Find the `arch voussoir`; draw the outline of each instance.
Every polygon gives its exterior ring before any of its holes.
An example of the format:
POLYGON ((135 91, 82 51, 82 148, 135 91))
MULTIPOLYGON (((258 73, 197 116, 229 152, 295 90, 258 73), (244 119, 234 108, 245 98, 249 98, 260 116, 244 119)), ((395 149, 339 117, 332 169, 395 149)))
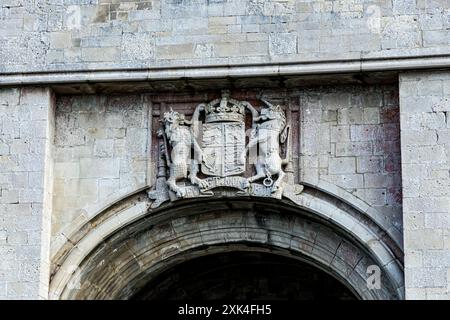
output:
POLYGON ((66 253, 59 269, 52 280, 51 289, 52 299, 65 299, 128 299, 146 283, 172 266, 195 257, 206 256, 214 252, 224 252, 231 250, 267 252, 303 261, 324 271, 336 278, 362 299, 402 299, 402 268, 390 249, 377 234, 378 229, 370 229, 370 225, 356 219, 354 213, 348 213, 336 202, 330 202, 307 194, 298 196, 291 202, 283 200, 261 202, 257 199, 246 200, 238 199, 215 200, 208 203, 188 201, 154 211, 148 211, 148 202, 137 203, 111 215, 100 224, 93 227, 66 253), (379 291, 367 290, 367 265, 379 265, 383 273, 383 286, 379 291), (81 284, 77 289, 67 285, 77 278, 81 284))

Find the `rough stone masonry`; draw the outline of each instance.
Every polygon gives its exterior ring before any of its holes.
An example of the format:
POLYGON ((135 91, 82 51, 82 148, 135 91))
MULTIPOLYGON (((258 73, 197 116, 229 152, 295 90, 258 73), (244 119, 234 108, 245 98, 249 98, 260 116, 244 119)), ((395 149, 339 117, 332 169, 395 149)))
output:
MULTIPOLYGON (((44 299, 59 297, 61 292, 56 282, 68 278, 92 278, 94 274, 84 275, 81 262, 64 269, 64 265, 104 247, 104 237, 119 234, 119 228, 145 221, 136 211, 147 212, 147 202, 135 199, 153 187, 161 176, 160 147, 157 136, 161 114, 171 107, 190 118, 196 106, 217 97, 221 89, 230 89, 234 98, 249 101, 257 106, 261 97, 284 105, 291 127, 292 166, 288 182, 306 186, 301 203, 317 215, 329 213, 328 220, 336 224, 333 232, 351 237, 357 234, 361 242, 347 246, 368 248, 375 260, 394 275, 391 280, 406 299, 450 299, 450 6, 447 0, 69 0, 0 0, 0 257, 0 299, 44 299), (349 216, 335 214, 344 210, 349 216)), ((324 232, 301 234, 310 241, 317 261, 342 270, 362 274, 351 250, 336 244, 346 242, 324 232), (315 246, 322 240, 328 251, 318 254, 315 246)), ((155 260, 164 258, 181 247, 174 242, 155 253, 155 260)), ((183 227, 204 230, 226 223, 222 220, 183 227)), ((171 229, 158 237, 174 241, 176 232, 171 229)), ((122 262, 118 246, 104 256, 118 251, 115 263, 122 262)), ((277 230, 291 226, 275 221, 277 230)), ((133 245, 151 245, 143 241, 133 245)), ((169 224, 176 230, 175 220, 169 224)))
POLYGON ((2 0, 0 10, 2 46, 0 48, 1 72, 101 68, 144 68, 150 66, 208 65, 284 61, 311 61, 327 59, 351 59, 432 54, 444 54, 448 52, 448 36, 450 23, 448 3, 444 0, 379 0, 375 1, 353 0, 184 0, 84 0, 58 1, 2 0))

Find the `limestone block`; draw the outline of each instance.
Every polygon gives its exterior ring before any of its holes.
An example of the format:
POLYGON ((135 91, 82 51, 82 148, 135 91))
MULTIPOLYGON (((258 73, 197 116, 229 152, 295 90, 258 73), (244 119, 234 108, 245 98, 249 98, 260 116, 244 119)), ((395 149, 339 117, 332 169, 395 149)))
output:
POLYGON ((420 146, 424 146, 436 144, 438 137, 438 133, 434 130, 423 130, 419 131, 415 130, 403 130, 402 135, 403 140, 402 141, 405 145, 420 146))
POLYGON ((332 126, 331 129, 331 142, 349 142, 350 140, 350 127, 347 125, 341 125, 337 126, 332 126))
POLYGON ((372 173, 381 172, 384 168, 384 164, 383 157, 381 156, 362 156, 356 158, 357 166, 357 172, 360 173, 368 173, 368 172, 372 173))
POLYGON ((276 34, 271 34, 269 38, 269 54, 272 56, 277 55, 292 54, 297 52, 297 36, 292 33, 280 33, 276 34))
POLYGON ((183 44, 181 45, 166 45, 162 46, 158 45, 156 47, 156 56, 157 58, 166 59, 181 59, 192 58, 194 53, 194 48, 192 44, 183 44))
POLYGON ((383 206, 387 204, 386 189, 382 188, 369 188, 367 189, 363 189, 357 190, 354 194, 368 203, 369 205, 374 206, 383 206))
POLYGON ((406 163, 431 163, 435 164, 446 163, 447 160, 444 146, 436 145, 431 146, 427 146, 413 147, 406 146, 404 149, 403 157, 402 161, 406 163))
POLYGON ((20 90, 20 105, 24 106, 27 110, 29 106, 48 106, 50 102, 49 93, 48 89, 44 88, 26 87, 25 87, 20 90))
POLYGON ((101 140, 96 140, 94 144, 94 155, 95 157, 104 158, 111 157, 113 156, 114 144, 114 140, 110 139, 99 139, 101 140))
POLYGON ((348 173, 352 174, 356 172, 356 159, 353 157, 339 157, 337 158, 333 158, 329 160, 329 165, 328 170, 329 174, 343 174, 348 173))
POLYGON ((231 25, 236 24, 236 17, 234 16, 228 16, 224 17, 210 17, 208 20, 208 25, 212 26, 219 25, 231 25))
POLYGON ((446 266, 450 265, 450 253, 449 251, 439 250, 428 250, 423 253, 423 267, 431 268, 439 266, 446 266))
POLYGON ((425 127, 429 129, 441 129, 446 128, 446 116, 444 112, 434 112, 432 113, 424 113, 422 114, 422 118, 420 124, 425 127))
POLYGON ((443 243, 442 230, 430 229, 418 229, 416 230, 410 230, 405 236, 405 245, 409 250, 422 249, 443 249, 443 243))
POLYGON ((80 159, 80 178, 116 178, 119 176, 120 162, 118 159, 110 159, 106 160, 100 159, 92 159, 87 158, 83 159, 80 159))
POLYGON ((82 55, 81 57, 83 61, 89 62, 104 61, 117 61, 120 57, 120 51, 118 48, 110 47, 103 47, 99 48, 93 47, 90 48, 86 47, 87 48, 82 48, 82 52, 81 50, 82 55))
POLYGON ((337 249, 336 254, 337 256, 341 257, 348 263, 351 268, 354 268, 360 260, 362 256, 361 255, 358 249, 356 248, 350 243, 346 241, 343 241, 337 249))
POLYGON ((394 182, 395 176, 393 175, 389 175, 377 173, 365 173, 364 176, 364 184, 366 188, 376 188, 387 187, 391 187, 395 185, 395 180, 394 182))
POLYGON ((320 41, 319 32, 315 32, 314 31, 303 34, 300 34, 298 38, 298 51, 299 53, 314 52, 319 52, 320 50, 320 41))
POLYGON ((431 268, 411 268, 411 270, 408 270, 410 268, 406 268, 408 272, 406 272, 406 282, 409 283, 413 287, 421 288, 430 287, 446 287, 447 279, 446 280, 447 275, 447 271, 445 268, 433 267, 431 268))
POLYGON ((442 30, 426 30, 424 31, 423 32, 423 41, 425 46, 426 46, 447 45, 449 41, 448 38, 448 34, 446 31, 442 30))
POLYGON ((68 48, 71 44, 71 33, 69 32, 52 32, 50 35, 50 47, 53 48, 57 48, 59 49, 64 48, 68 48))
POLYGON ((362 188, 364 183, 363 182, 363 176, 358 174, 341 174, 339 175, 321 175, 320 178, 324 180, 332 183, 338 186, 343 188, 348 189, 362 188))
POLYGON ((373 152, 373 146, 371 142, 345 142, 341 143, 336 143, 336 156, 364 156, 371 155, 373 152))
POLYGON ((100 179, 98 182, 98 187, 99 193, 98 195, 99 199, 105 199, 119 189, 120 189, 119 179, 100 179))
POLYGON ((308 139, 303 139, 302 144, 303 142, 302 149, 302 153, 307 155, 328 154, 330 150, 330 135, 319 135, 314 133, 319 132, 325 132, 329 131, 330 126, 326 123, 320 123, 318 124, 309 124, 305 126, 302 129, 304 135, 308 139))
POLYGON ((54 164, 54 173, 55 177, 62 178, 78 178, 80 175, 80 167, 79 163, 75 162, 58 162, 54 164))
POLYGON ((154 58, 155 52, 155 44, 153 35, 144 33, 137 34, 131 33, 123 34, 121 46, 122 56, 121 56, 123 60, 130 60, 134 61, 139 60, 148 60, 154 58))
POLYGON ((419 16, 420 25, 423 30, 439 30, 443 28, 444 24, 443 15, 438 11, 434 11, 436 12, 432 12, 425 14, 423 14, 419 16))
POLYGON ((20 93, 20 89, 16 88, 7 88, 9 89, 4 89, 0 90, 0 105, 13 106, 14 106, 19 104, 20 93))
POLYGON ((371 125, 351 125, 350 128, 350 135, 351 141, 365 141, 382 140, 385 133, 385 128, 379 127, 381 126, 371 125))
POLYGON ((343 108, 338 110, 338 123, 341 124, 350 124, 361 123, 363 122, 364 110, 360 108, 343 108))
POLYGON ((8 283, 7 290, 7 294, 8 298, 16 299, 23 298, 32 298, 33 296, 33 292, 37 292, 38 290, 38 285, 40 284, 33 282, 10 282, 12 283, 8 283))
POLYGON ((446 144, 446 145, 450 144, 450 130, 439 130, 436 132, 437 138, 437 143, 440 144, 446 144))

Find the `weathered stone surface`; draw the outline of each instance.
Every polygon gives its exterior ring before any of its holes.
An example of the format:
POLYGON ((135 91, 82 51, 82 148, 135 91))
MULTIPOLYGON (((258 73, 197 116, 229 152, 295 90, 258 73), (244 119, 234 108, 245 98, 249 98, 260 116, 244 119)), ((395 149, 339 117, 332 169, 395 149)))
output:
POLYGON ((450 85, 448 73, 442 72, 433 73, 412 73, 403 75, 400 80, 400 118, 402 126, 402 177, 405 188, 403 195, 405 230, 405 258, 407 262, 415 259, 419 253, 422 260, 417 267, 413 265, 406 265, 406 297, 410 299, 441 299, 449 296, 449 279, 447 275, 450 269, 449 248, 445 243, 449 226, 448 217, 450 213, 450 189, 449 168, 450 164, 449 141, 447 137, 450 131, 447 125, 447 116, 446 107, 450 93, 441 89, 450 85), (423 101, 432 101, 431 105, 423 101))
POLYGON ((49 246, 50 217, 52 208, 51 187, 52 174, 50 149, 53 141, 53 100, 50 90, 38 88, 0 89, 0 106, 8 107, 0 115, 0 170, 2 177, 0 181, 0 251, 2 258, 0 269, 0 298, 17 299, 46 299, 48 295, 49 277, 50 273, 49 246), (9 130, 13 127, 20 130, 9 130))
MULTIPOLYGON (((365 3, 358 1, 171 1, 105 0, 97 1, 73 0, 64 2, 7 0, 0 5, 0 72, 17 72, 79 69, 138 68, 197 65, 293 62, 338 59, 448 54, 450 25, 448 4, 444 1, 382 0, 365 3)), ((373 86, 370 81, 364 85, 303 88, 269 93, 273 98, 288 101, 293 108, 290 117, 299 125, 293 128, 293 181, 326 182, 339 195, 351 195, 382 215, 381 221, 401 235, 405 226, 406 291, 408 298, 449 298, 449 207, 450 75, 446 72, 425 72, 400 75, 400 113, 398 91, 395 85, 373 86)), ((159 149, 148 130, 159 126, 151 117, 159 117, 161 100, 170 105, 177 99, 171 84, 166 85, 173 95, 156 102, 155 110, 146 104, 146 95, 92 96, 57 96, 55 140, 49 131, 53 126, 50 108, 49 91, 35 88, 13 88, 0 90, 0 253, 3 258, 0 273, 0 297, 38 297, 40 288, 36 284, 44 269, 38 262, 47 245, 41 234, 52 210, 52 235, 58 237, 65 228, 82 219, 85 207, 109 205, 113 194, 117 199, 119 190, 132 191, 152 183, 156 175, 156 163, 147 159, 159 149), (49 158, 47 146, 55 142, 54 159, 49 158), (48 179, 53 182, 54 192, 48 195, 48 179)), ((197 98, 194 93, 173 103, 180 112, 188 114, 197 98)), ((323 254, 325 261, 343 269, 347 266, 323 254)), ((263 242, 268 238, 268 233, 252 235, 263 242)), ((170 247, 162 251, 164 256, 172 254, 176 249, 170 247)), ((242 234, 234 231, 228 239, 238 239, 242 234)), ((249 92, 250 99, 256 100, 256 94, 249 92)))
POLYGON ((345 59, 349 57, 372 57, 418 55, 432 53, 445 53, 449 35, 446 3, 439 2, 441 7, 425 7, 424 1, 402 0, 390 2, 379 0, 367 4, 356 1, 325 2, 321 1, 256 1, 252 0, 208 1, 151 1, 129 0, 125 2, 73 0, 65 3, 41 2, 32 3, 19 1, 13 4, 7 2, 0 5, 2 21, 0 32, 1 45, 0 52, 0 71, 40 71, 50 69, 81 69, 90 68, 101 69, 106 65, 113 67, 130 67, 182 65, 186 58, 199 58, 198 64, 207 65, 220 63, 215 57, 225 57, 222 63, 237 57, 240 63, 295 61, 317 59, 345 59), (207 55, 192 54, 197 46, 210 48, 207 55))
POLYGON ((400 191, 402 187, 400 171, 400 128, 394 120, 398 119, 399 110, 396 104, 385 98, 395 94, 392 87, 375 87, 367 90, 360 87, 343 87, 326 90, 309 90, 302 94, 301 101, 302 111, 301 134, 302 140, 300 149, 302 165, 300 175, 312 180, 316 179, 323 180, 345 189, 383 212, 390 211, 388 221, 402 232, 401 203, 400 191))
POLYGON ((57 235, 74 219, 80 214, 80 209, 102 202, 121 189, 141 186, 145 183, 147 168, 148 123, 147 114, 148 110, 143 104, 140 97, 132 96, 111 96, 107 97, 85 96, 68 97, 58 98, 56 110, 55 152, 54 161, 54 201, 52 225, 52 235, 57 235))
MULTIPOLYGON (((155 178, 146 176, 150 172, 156 172, 154 167, 149 172, 147 161, 149 146, 149 127, 154 135, 159 125, 156 118, 151 126, 148 117, 149 111, 160 117, 159 101, 168 101, 167 105, 185 114, 199 103, 207 100, 203 94, 187 98, 161 94, 155 97, 134 94, 126 96, 111 95, 89 96, 60 96, 57 101, 55 147, 54 209, 52 223, 52 233, 55 238, 84 213, 81 209, 100 204, 105 205, 111 195, 122 189, 132 190, 145 185, 146 180, 155 178), (142 102, 153 98, 154 110, 142 102)), ((302 181, 303 174, 308 180, 312 172, 317 173, 317 178, 343 189, 378 209, 386 215, 387 224, 401 231, 401 199, 398 195, 401 188, 399 173, 400 168, 399 147, 395 147, 399 142, 398 127, 390 125, 398 111, 395 103, 383 104, 384 96, 390 96, 396 87, 388 86, 366 88, 362 86, 344 86, 332 88, 308 89, 301 91, 302 120, 297 124, 293 123, 293 141, 297 141, 299 132, 302 138, 299 150, 294 143, 293 162, 302 164, 294 174, 302 181), (339 114, 348 109, 358 110, 359 116, 346 117, 345 124, 340 124, 339 114), (391 116, 386 119, 378 116, 386 113, 388 109, 391 116), (377 133, 367 135, 367 131, 377 133), (363 107, 363 103, 371 107, 363 107)), ((298 90, 287 93, 272 93, 267 99, 277 101, 298 96, 298 90)), ((297 106, 293 106, 289 117, 295 117, 297 106)), ((157 154, 156 144, 152 147, 152 155, 157 154)), ((253 97, 252 93, 247 94, 243 98, 253 97)))

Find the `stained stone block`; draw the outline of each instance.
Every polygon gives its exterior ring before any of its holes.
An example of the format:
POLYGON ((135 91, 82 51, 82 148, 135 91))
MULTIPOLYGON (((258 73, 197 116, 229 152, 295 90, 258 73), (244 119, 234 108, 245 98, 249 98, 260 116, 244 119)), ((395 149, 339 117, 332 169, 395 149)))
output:
POLYGON ((350 127, 346 125, 340 125, 336 126, 332 126, 331 129, 331 142, 349 142, 350 140, 350 127))
POLYGON ((378 173, 365 173, 364 176, 364 186, 367 188, 375 188, 390 187, 394 185, 394 176, 392 175, 386 175, 378 173))
POLYGON ((0 92, 0 105, 13 106, 18 105, 19 103, 20 93, 20 89, 18 88, 11 88, 7 89, 2 89, 0 92))
POLYGON ((354 194, 368 203, 369 205, 374 206, 383 206, 387 204, 386 189, 382 188, 368 188, 370 189, 365 189, 359 190, 356 192, 354 194))
POLYGON ((360 108, 344 108, 339 110, 338 111, 338 123, 341 124, 354 124, 363 123, 364 114, 364 110, 360 108))
POLYGON ((327 181, 332 183, 342 188, 349 189, 363 188, 363 176, 358 174, 340 174, 338 175, 321 175, 320 178, 327 181))
POLYGON ((20 91, 20 99, 19 101, 20 105, 24 107, 23 111, 29 110, 29 106, 33 106, 33 105, 37 106, 39 105, 44 106, 48 106, 50 102, 50 96, 49 89, 45 88, 36 88, 32 87, 30 88, 22 88, 20 91))
POLYGON ((357 160, 357 171, 358 173, 375 172, 381 172, 383 168, 383 157, 381 156, 366 156, 362 157, 358 157, 357 160))
POLYGON ((124 60, 148 60, 154 58, 155 54, 155 49, 154 36, 151 34, 142 33, 140 34, 128 33, 123 35, 122 40, 122 53, 121 58, 124 60))
POLYGON ((338 158, 330 159, 328 170, 329 174, 336 174, 355 173, 356 171, 356 159, 353 157, 340 157, 338 158))
POLYGON ((364 156, 371 155, 373 152, 373 146, 371 142, 350 142, 346 143, 336 143, 336 156, 364 156))
POLYGON ((383 128, 379 126, 373 125, 354 125, 350 126, 350 135, 351 141, 364 141, 383 140, 383 136, 385 133, 386 128, 383 128))
POLYGON ((269 54, 272 56, 276 55, 280 55, 291 54, 296 53, 297 49, 297 37, 295 34, 287 33, 278 33, 276 34, 271 34, 269 38, 269 54))

